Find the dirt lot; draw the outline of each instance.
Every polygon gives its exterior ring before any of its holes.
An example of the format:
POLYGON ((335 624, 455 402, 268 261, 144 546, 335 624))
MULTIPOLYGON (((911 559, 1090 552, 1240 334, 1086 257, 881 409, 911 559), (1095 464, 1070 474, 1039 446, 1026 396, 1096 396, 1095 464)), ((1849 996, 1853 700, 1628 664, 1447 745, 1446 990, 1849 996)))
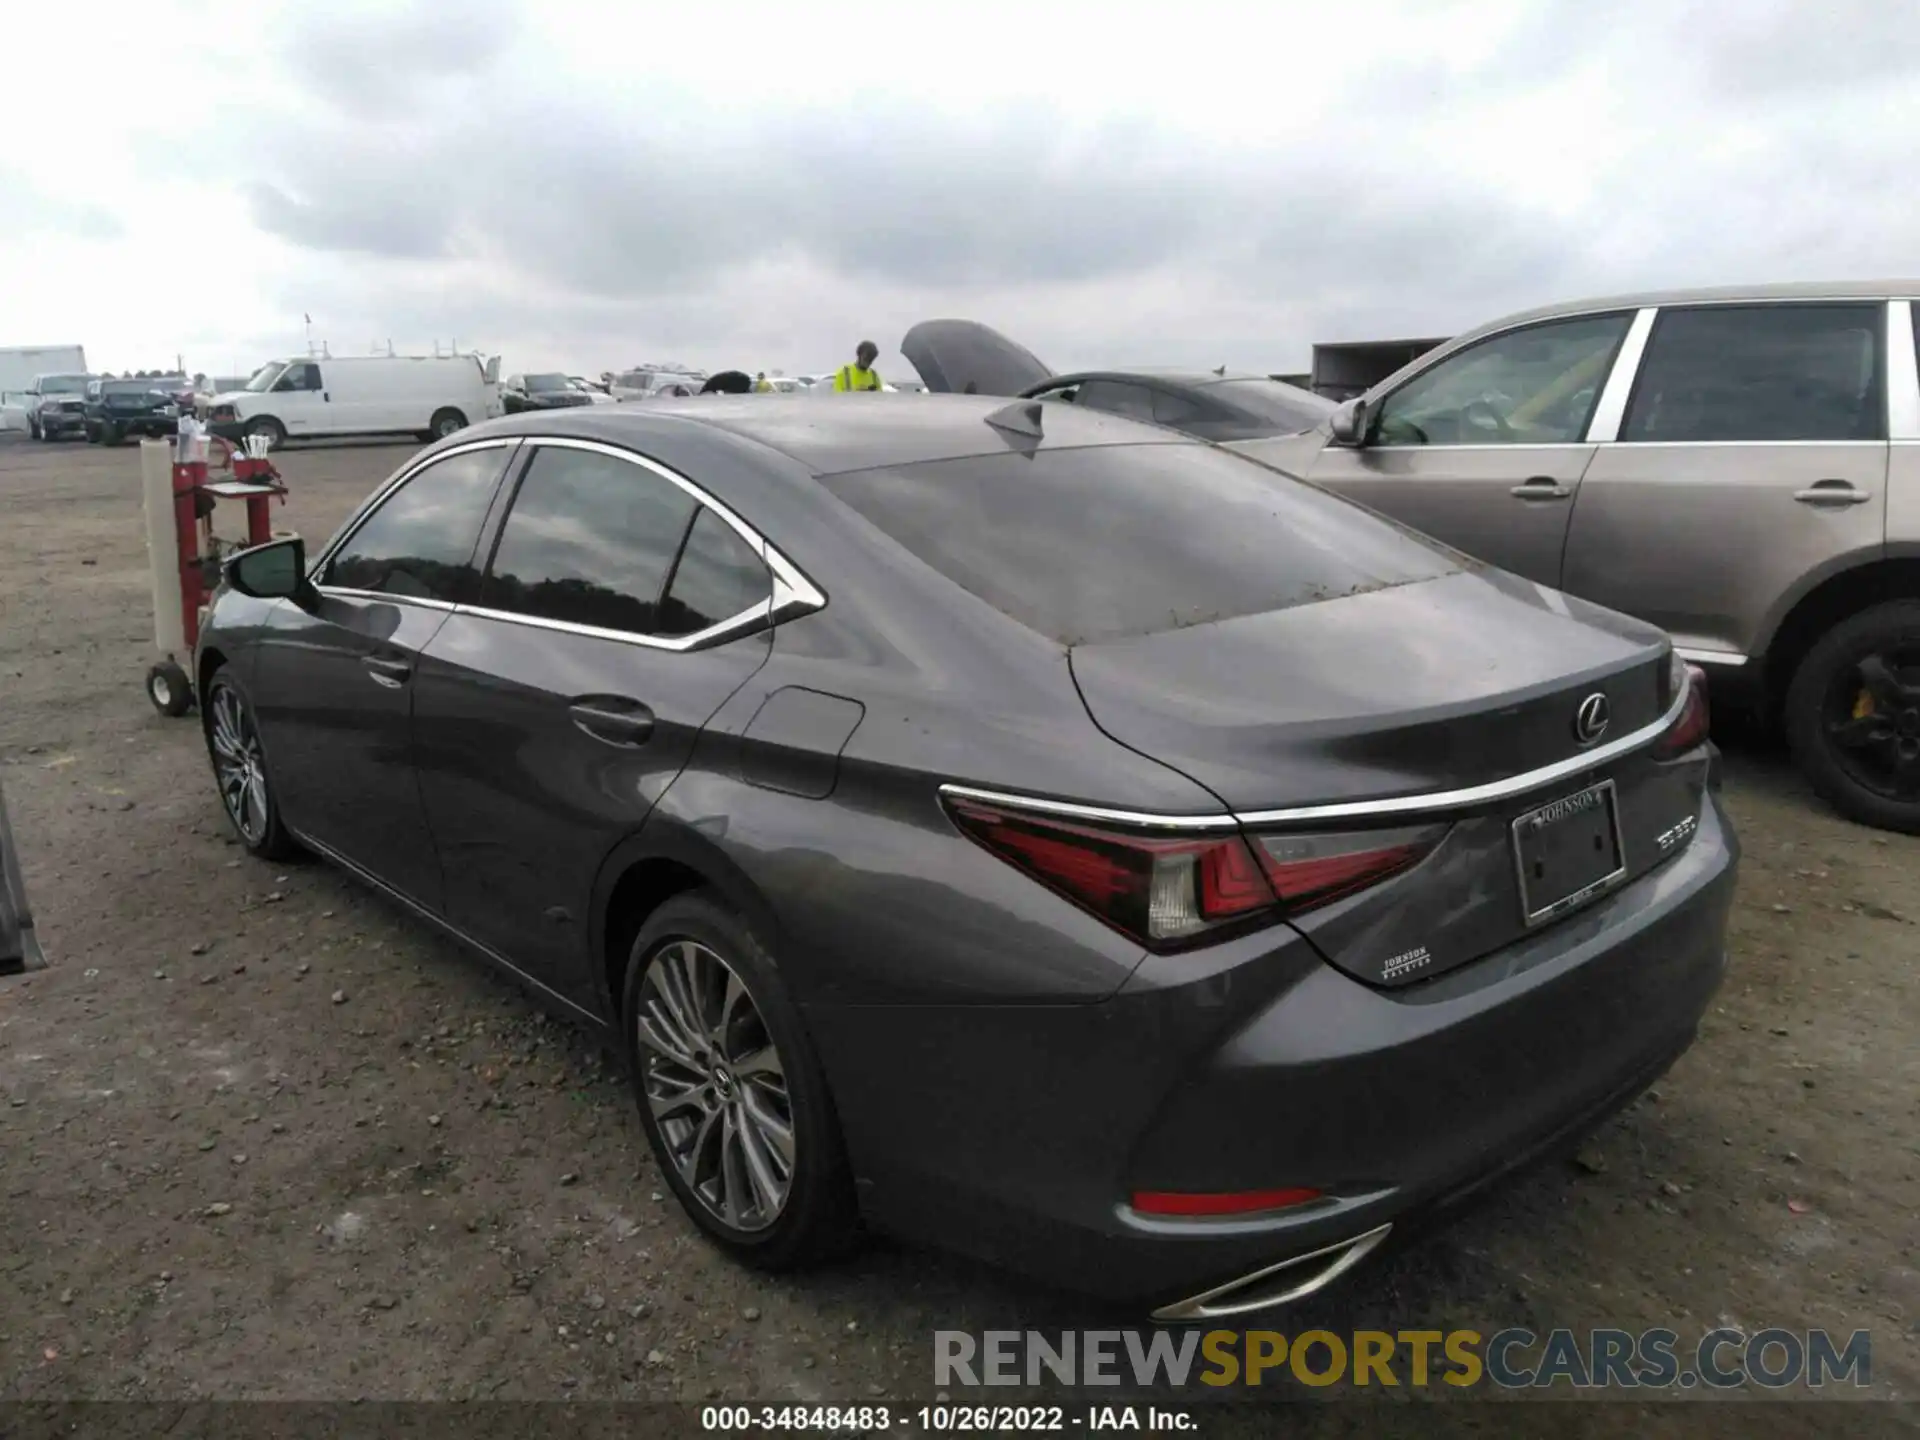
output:
MULTIPOLYGON (((933 1329, 1069 1328, 1117 1318, 959 1262, 876 1243, 848 1267, 808 1278, 765 1280, 718 1259, 664 1196, 622 1082, 576 1034, 341 874, 315 862, 276 868, 240 858, 218 810, 195 723, 156 717, 139 687, 152 641, 135 450, 0 443, 0 771, 53 969, 0 985, 0 1398, 437 1398, 930 1399, 933 1329)), ((1727 984, 1697 1046, 1648 1098, 1600 1132, 1580 1158, 1524 1177, 1450 1228, 1274 1324, 1289 1329, 1669 1326, 1689 1336, 1718 1324, 1872 1331, 1874 1391, 1920 1398, 1915 1202, 1920 1186, 1920 841, 1868 833, 1829 816, 1763 744, 1732 751, 1728 795, 1747 850, 1727 984)), ((407 451, 364 445, 284 453, 293 499, 276 521, 320 539, 407 451)), ((1598 1427, 1648 1433, 1626 1406, 1598 1427)))

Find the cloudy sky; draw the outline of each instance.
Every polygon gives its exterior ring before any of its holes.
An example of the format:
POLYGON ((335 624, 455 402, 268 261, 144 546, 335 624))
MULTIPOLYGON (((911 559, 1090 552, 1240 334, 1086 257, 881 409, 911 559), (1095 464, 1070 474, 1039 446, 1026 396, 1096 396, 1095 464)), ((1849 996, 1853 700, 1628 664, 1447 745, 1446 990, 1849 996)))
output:
POLYGON ((715 5, 485 0, 97 0, 25 6, 8 20, 0 128, 0 345, 82 342, 95 367, 238 371, 305 347, 304 314, 336 354, 451 342, 505 354, 507 367, 596 373, 652 359, 797 371, 831 368, 870 335, 888 367, 906 327, 930 315, 972 315, 1017 336, 1057 368, 1106 362, 1303 368, 1312 341, 1445 333, 1535 303, 1655 285, 1910 274, 1920 270, 1920 24, 1901 0, 1614 0, 1342 0, 1338 3, 923 5, 895 0, 731 0, 715 5))

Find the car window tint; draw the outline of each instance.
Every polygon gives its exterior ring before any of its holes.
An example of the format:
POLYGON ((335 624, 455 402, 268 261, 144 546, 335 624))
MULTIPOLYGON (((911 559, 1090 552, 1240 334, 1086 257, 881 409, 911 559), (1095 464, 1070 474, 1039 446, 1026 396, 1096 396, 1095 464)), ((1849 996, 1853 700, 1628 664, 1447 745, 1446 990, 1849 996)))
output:
POLYGON ((820 483, 872 524, 943 576, 1039 633, 1074 645, 1195 625, 1438 576, 1460 568, 1462 560, 1372 513, 1227 451, 1196 443, 1039 450, 827 475, 820 483))
POLYGON ((1388 395, 1381 404, 1370 438, 1377 445, 1469 445, 1570 443, 1582 440, 1619 346, 1630 324, 1630 314, 1618 313, 1539 324, 1492 337, 1447 357, 1388 395))
POLYGON ((1802 303, 1663 309, 1656 319, 1619 439, 1639 442, 1841 440, 1884 438, 1884 390, 1881 365, 1883 305, 1802 303))
POLYGON ((1088 380, 1080 386, 1076 402, 1088 408, 1147 421, 1154 419, 1152 392, 1142 386, 1106 380, 1088 380))
POLYGON ((473 551, 494 492, 505 450, 489 448, 451 456, 421 470, 385 499, 334 554, 320 584, 397 596, 459 602, 470 599, 474 590, 473 551))
POLYGON ((683 635, 698 632, 758 606, 765 607, 771 596, 771 575, 757 550, 711 510, 703 507, 697 515, 673 574, 658 628, 660 634, 683 635))
POLYGON ((642 634, 655 632, 660 590, 697 506, 691 495, 644 466, 597 452, 549 446, 536 451, 509 511, 483 590, 482 606, 545 619, 642 634))
POLYGON ((1274 433, 1296 432, 1314 428, 1337 408, 1335 403, 1310 391, 1278 381, 1255 379, 1221 381, 1207 386, 1206 393, 1209 398, 1222 399, 1230 406, 1271 427, 1274 433))

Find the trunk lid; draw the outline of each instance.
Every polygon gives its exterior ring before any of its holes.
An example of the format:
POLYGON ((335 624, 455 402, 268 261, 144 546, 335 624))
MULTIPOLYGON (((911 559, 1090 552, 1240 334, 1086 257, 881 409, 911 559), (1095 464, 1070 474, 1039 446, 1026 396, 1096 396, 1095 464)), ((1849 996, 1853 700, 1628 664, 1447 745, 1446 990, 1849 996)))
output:
POLYGON ((1054 373, 1025 348, 987 326, 971 320, 943 319, 920 322, 908 331, 899 348, 931 392, 1014 397, 1052 378, 1054 373))
POLYGON ((1186 629, 1074 648, 1071 668, 1092 717, 1113 738, 1178 770, 1215 793, 1272 856, 1297 856, 1411 843, 1421 858, 1381 884, 1298 915, 1295 923, 1334 965, 1374 985, 1412 984, 1512 943, 1652 867, 1668 853, 1654 841, 1698 813, 1705 765, 1656 765, 1641 752, 1609 758, 1609 745, 1663 720, 1678 697, 1671 651, 1662 632, 1495 570, 1463 572, 1186 629), (1605 731, 1579 728, 1596 695, 1604 697, 1605 731), (1546 769, 1548 781, 1517 794, 1502 782, 1546 769), (1379 803, 1458 794, 1439 810, 1379 803), (1544 828, 1528 818, 1551 806, 1544 828))

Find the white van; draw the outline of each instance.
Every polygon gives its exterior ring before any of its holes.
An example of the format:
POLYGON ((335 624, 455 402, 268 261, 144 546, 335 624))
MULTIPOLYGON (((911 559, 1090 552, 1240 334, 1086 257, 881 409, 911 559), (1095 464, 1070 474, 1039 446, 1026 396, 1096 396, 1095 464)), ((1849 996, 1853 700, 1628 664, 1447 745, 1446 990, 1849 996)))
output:
POLYGON ((276 446, 286 440, 332 436, 402 434, 434 439, 503 413, 499 389, 500 359, 469 354, 440 357, 305 357, 273 362, 261 368, 244 388, 215 396, 208 409, 210 431, 230 439, 257 433, 276 446))

